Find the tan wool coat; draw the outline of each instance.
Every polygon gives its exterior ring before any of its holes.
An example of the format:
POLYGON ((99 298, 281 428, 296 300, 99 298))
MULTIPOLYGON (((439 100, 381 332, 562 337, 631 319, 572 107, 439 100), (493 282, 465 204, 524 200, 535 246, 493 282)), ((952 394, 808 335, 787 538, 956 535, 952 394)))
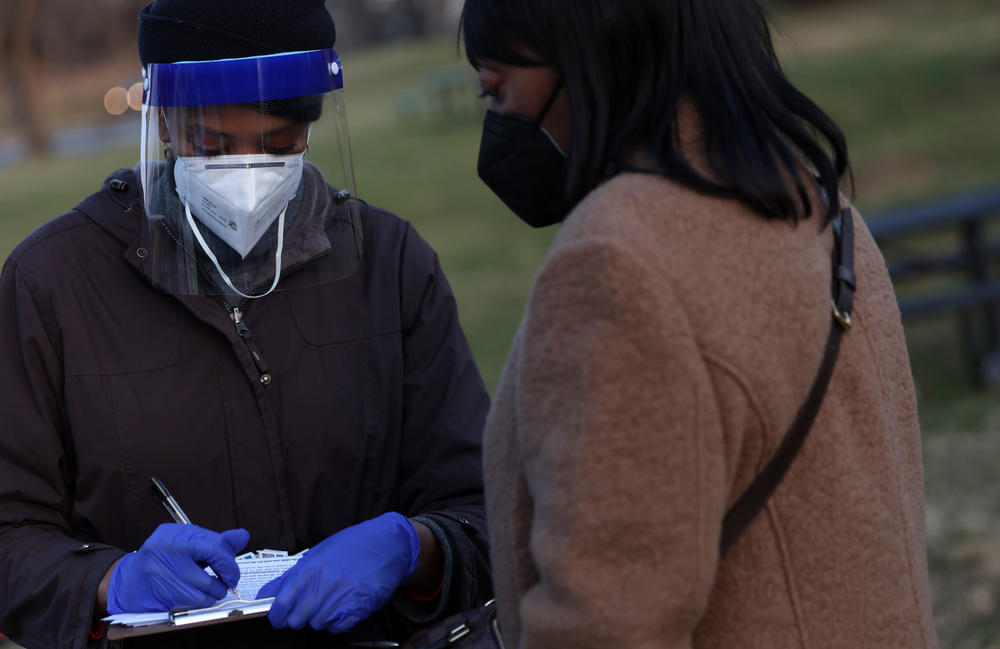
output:
POLYGON ((569 215, 538 274, 487 423, 484 458, 494 574, 500 622, 508 649, 792 648, 935 648, 926 560, 920 439, 912 377, 897 305, 883 259, 861 217, 854 214, 857 287, 853 329, 845 335, 829 389, 809 437, 773 497, 729 553, 719 560, 721 518, 771 456, 804 399, 819 365, 831 320, 831 231, 817 214, 798 223, 764 219, 736 201, 708 197, 657 175, 622 174, 595 190, 569 215))

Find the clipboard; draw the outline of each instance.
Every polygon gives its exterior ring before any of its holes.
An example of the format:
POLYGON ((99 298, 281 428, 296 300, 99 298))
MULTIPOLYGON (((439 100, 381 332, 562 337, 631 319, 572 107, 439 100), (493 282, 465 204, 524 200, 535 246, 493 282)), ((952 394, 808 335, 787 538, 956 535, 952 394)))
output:
POLYGON ((197 609, 183 609, 161 614, 152 614, 148 617, 163 616, 162 620, 133 625, 126 623, 112 622, 109 626, 107 636, 109 640, 113 640, 150 635, 190 628, 233 622, 266 616, 274 601, 273 597, 255 600, 228 600, 209 607, 197 609))

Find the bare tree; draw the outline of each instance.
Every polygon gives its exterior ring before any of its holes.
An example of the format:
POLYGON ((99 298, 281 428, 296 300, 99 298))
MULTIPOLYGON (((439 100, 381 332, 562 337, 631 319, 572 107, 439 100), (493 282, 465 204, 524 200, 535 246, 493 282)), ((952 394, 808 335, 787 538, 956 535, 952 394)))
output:
POLYGON ((380 40, 382 14, 371 2, 355 0, 327 0, 327 5, 334 17, 337 29, 337 49, 354 49, 364 47, 380 40))
POLYGON ((456 26, 456 0, 327 0, 327 4, 334 16, 337 26, 338 49, 357 49, 398 38, 421 37, 445 33, 456 26))
POLYGON ((419 0, 420 9, 423 15, 423 20, 425 27, 426 33, 431 34, 447 33, 454 30, 457 25, 456 3, 445 0, 419 0))
POLYGON ((38 102, 38 75, 34 45, 35 28, 40 0, 11 0, 0 7, 0 23, 5 26, 0 34, 3 72, 7 79, 8 93, 15 122, 22 128, 26 136, 29 152, 33 154, 44 154, 49 148, 48 134, 40 114, 38 102))
POLYGON ((136 42, 139 10, 150 0, 88 0, 86 11, 79 11, 71 0, 40 0, 42 19, 35 26, 36 36, 40 45, 43 65, 50 68, 58 67, 64 70, 105 60, 110 56, 136 55, 136 42))

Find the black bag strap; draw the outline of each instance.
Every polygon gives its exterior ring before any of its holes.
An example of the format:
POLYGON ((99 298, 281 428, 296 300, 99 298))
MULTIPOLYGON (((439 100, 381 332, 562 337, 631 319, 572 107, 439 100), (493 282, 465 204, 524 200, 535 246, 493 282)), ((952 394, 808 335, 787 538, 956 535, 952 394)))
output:
POLYGON ((835 240, 833 251, 833 285, 832 290, 833 316, 822 360, 809 392, 775 453, 763 470, 724 516, 720 546, 720 557, 729 550, 764 506, 779 484, 806 439, 821 405, 833 371, 843 333, 851 328, 851 315, 856 284, 854 273, 853 218, 850 208, 844 208, 840 217, 832 221, 835 240))

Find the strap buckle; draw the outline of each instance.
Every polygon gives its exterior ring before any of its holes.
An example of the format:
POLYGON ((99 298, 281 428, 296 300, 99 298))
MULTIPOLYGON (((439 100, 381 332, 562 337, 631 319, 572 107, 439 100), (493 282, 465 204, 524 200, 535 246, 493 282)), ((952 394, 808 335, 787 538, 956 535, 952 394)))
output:
POLYGON ((447 642, 448 645, 454 644, 464 637, 470 634, 471 630, 467 624, 463 623, 451 630, 447 642))
POLYGON ((841 311, 835 302, 831 298, 833 316, 844 331, 849 331, 853 325, 850 313, 846 311, 841 311))

